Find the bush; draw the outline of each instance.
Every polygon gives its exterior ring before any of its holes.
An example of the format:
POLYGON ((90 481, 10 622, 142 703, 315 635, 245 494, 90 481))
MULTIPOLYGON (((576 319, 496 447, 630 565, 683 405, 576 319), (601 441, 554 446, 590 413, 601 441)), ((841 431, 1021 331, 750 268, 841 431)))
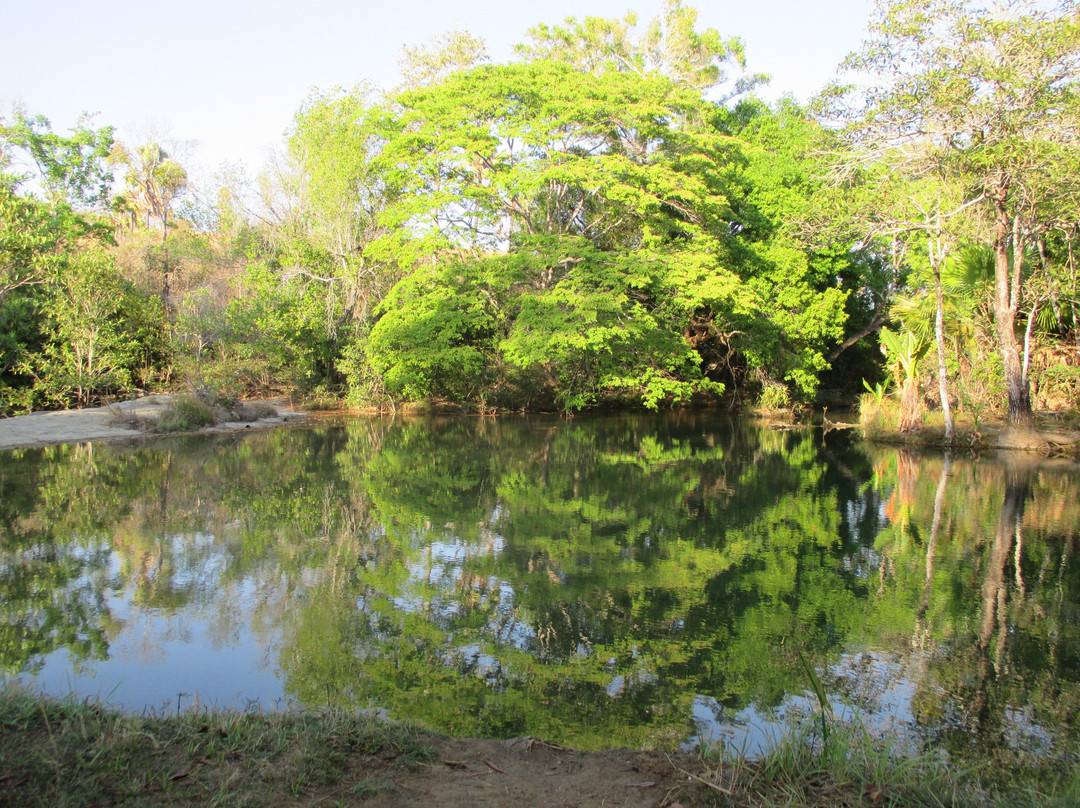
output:
POLYGON ((771 381, 764 381, 760 394, 754 407, 754 411, 759 415, 774 419, 781 419, 787 421, 793 420, 795 416, 795 408, 788 388, 783 384, 771 381))
POLYGON ((160 416, 154 429, 159 432, 173 432, 197 430, 203 427, 230 421, 239 422, 250 422, 277 415, 277 408, 266 402, 243 403, 236 394, 225 392, 204 383, 191 386, 189 392, 177 395, 160 416))
POLYGON ((162 413, 157 422, 156 431, 165 432, 192 431, 215 423, 213 408, 196 393, 192 393, 177 395, 162 413))

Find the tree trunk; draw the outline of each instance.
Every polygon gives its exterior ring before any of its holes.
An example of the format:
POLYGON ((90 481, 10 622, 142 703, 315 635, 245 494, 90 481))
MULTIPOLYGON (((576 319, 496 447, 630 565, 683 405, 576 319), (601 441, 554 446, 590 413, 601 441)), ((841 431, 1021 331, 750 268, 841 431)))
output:
POLYGON ((901 433, 906 434, 916 430, 921 424, 922 407, 918 381, 918 377, 910 377, 904 380, 901 391, 901 403, 898 429, 901 433))
POLYGON ((888 320, 888 314, 887 309, 876 313, 868 325, 846 338, 840 345, 835 348, 827 355, 826 360, 830 364, 838 358, 843 352, 857 343, 864 338, 873 333, 879 332, 888 320))
POLYGON ((955 438, 955 427, 949 397, 947 373, 946 350, 944 332, 944 300, 941 276, 941 271, 945 258, 946 249, 942 241, 931 239, 930 251, 935 287, 935 339, 938 365, 937 370, 939 395, 944 421, 946 442, 952 444, 955 438))
MULTIPOLYGON (((1030 391, 1023 373, 1019 345, 1016 337, 1015 324, 1020 291, 1018 277, 1013 274, 1009 252, 1011 231, 1006 202, 1007 188, 999 187, 993 196, 995 212, 995 223, 993 244, 995 257, 995 285, 994 306, 995 328, 998 345, 1003 361, 1003 370, 1008 402, 1008 418, 1011 428, 1030 429, 1033 424, 1030 391)), ((1012 244, 1013 252, 1017 254, 1022 250, 1022 244, 1012 244)), ((1018 254, 1013 260, 1019 260, 1018 254)))
POLYGON ((162 215, 162 239, 161 243, 162 265, 162 299, 167 317, 171 310, 171 296, 172 298, 170 269, 168 257, 167 230, 167 210, 162 215))

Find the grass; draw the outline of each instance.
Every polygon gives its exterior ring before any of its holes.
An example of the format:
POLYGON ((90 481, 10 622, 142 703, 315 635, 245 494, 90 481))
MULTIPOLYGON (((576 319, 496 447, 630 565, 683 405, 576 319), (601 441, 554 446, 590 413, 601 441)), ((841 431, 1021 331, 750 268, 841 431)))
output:
POLYGON ((194 393, 176 395, 160 415, 154 427, 154 431, 166 432, 192 431, 215 423, 214 405, 204 398, 194 393))
POLYGON ((753 413, 761 417, 792 424, 797 418, 797 410, 786 386, 771 382, 766 382, 763 386, 760 394, 752 409, 753 413))
MULTIPOLYGON (((940 409, 923 409, 916 429, 906 434, 898 431, 899 404, 894 398, 880 399, 870 392, 860 398, 859 413, 861 431, 868 440, 885 443, 936 446, 946 445, 944 417, 940 409)), ((999 442, 1009 428, 1002 414, 990 412, 984 407, 976 408, 970 406, 954 414, 955 435, 952 445, 956 447, 979 449, 996 447, 1004 444, 999 442)), ((1059 434, 1080 428, 1080 411, 1040 412, 1035 414, 1034 427, 1040 433, 1059 434)), ((1051 453, 1068 456, 1080 455, 1080 444, 1074 439, 1056 440, 1055 444, 1049 445, 1043 439, 1023 448, 1044 448, 1051 453)))
POLYGON ((190 431, 226 422, 250 422, 277 415, 276 407, 266 402, 241 402, 237 396, 223 393, 210 387, 192 385, 188 392, 176 395, 159 417, 153 428, 158 432, 173 432, 190 431))
MULTIPOLYGON (((273 713, 202 710, 127 717, 89 701, 45 699, 11 686, 0 690, 0 806, 43 808, 200 805, 219 806, 345 805, 368 799, 393 799, 396 786, 388 776, 387 761, 415 766, 432 758, 428 735, 416 727, 338 710, 273 713)), ((1032 808, 1063 808, 1080 804, 1080 775, 1075 760, 1032 762, 988 760, 978 768, 957 768, 935 751, 901 753, 889 738, 874 735, 857 723, 841 723, 830 716, 826 733, 816 719, 797 724, 764 758, 753 760, 704 749, 698 774, 675 768, 692 786, 678 793, 682 805, 738 806, 745 808, 959 808, 969 806, 1032 808)), ((421 777, 439 777, 445 766, 425 770, 421 777)))
POLYGON ((944 756, 932 750, 916 754, 898 751, 889 737, 875 736, 859 723, 830 722, 830 731, 824 736, 816 720, 799 725, 762 758, 753 762, 739 756, 727 760, 722 754, 705 752, 711 764, 706 775, 698 778, 699 792, 707 793, 713 805, 752 808, 869 808, 877 806, 893 808, 966 808, 973 805, 988 808, 1063 808, 1080 805, 1080 773, 1074 763, 1062 767, 1061 761, 1005 765, 999 760, 979 768, 959 768, 950 764, 944 756))
POLYGON ((110 424, 159 433, 171 433, 195 431, 208 426, 229 422, 249 423, 278 415, 277 407, 267 402, 242 402, 235 396, 222 393, 209 387, 192 385, 187 392, 175 394, 157 417, 140 416, 117 407, 110 408, 110 424))
POLYGON ((807 724, 784 738, 762 759, 754 762, 739 758, 716 766, 702 784, 716 793, 715 804, 725 806, 833 806, 840 808, 881 805, 911 808, 942 808, 946 806, 976 804, 958 800, 962 796, 978 796, 962 775, 947 770, 936 756, 895 756, 887 743, 874 740, 865 730, 851 725, 834 725, 827 738, 820 735, 817 724, 807 724))
POLYGON ((291 804, 316 789, 340 791, 341 796, 380 793, 393 785, 365 779, 365 766, 348 764, 376 755, 417 762, 430 756, 420 734, 404 725, 339 711, 269 713, 209 711, 164 715, 126 716, 87 701, 43 699, 11 687, 0 691, 0 806, 48 806, 52 808, 124 805, 155 806, 175 805, 276 806, 291 804))

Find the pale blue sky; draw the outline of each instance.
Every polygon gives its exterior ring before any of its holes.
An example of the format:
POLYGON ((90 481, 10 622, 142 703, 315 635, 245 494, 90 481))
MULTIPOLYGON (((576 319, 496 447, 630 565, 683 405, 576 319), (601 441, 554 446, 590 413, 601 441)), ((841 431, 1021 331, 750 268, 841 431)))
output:
MULTIPOLYGON (((257 172, 270 148, 280 146, 293 114, 312 88, 348 87, 364 79, 386 89, 398 83, 397 62, 402 46, 420 44, 457 26, 485 39, 495 61, 505 60, 528 28, 540 22, 556 23, 568 16, 620 17, 632 9, 644 23, 659 12, 661 0, 546 0, 542 3, 486 0, 431 2, 427 0, 303 0, 192 0, 154 3, 131 0, 0 0, 4 33, 0 56, 0 111, 22 102, 31 113, 49 116, 57 131, 66 131, 82 110, 97 112, 96 125, 113 124, 125 140, 151 125, 167 128, 175 138, 199 141, 192 158, 208 170, 225 161, 243 161, 251 174, 257 172)), ((686 0, 699 10, 699 28, 710 27, 745 40, 749 71, 773 75, 766 97, 789 93, 805 101, 825 84, 845 55, 861 45, 871 0, 768 0, 754 4, 743 0, 686 0)))

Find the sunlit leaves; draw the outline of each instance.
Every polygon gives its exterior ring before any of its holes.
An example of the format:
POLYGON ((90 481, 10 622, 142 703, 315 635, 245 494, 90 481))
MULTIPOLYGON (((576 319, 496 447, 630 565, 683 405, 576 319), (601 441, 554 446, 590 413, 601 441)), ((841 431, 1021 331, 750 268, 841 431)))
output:
MULTIPOLYGON (((420 272, 398 285, 384 304, 386 311, 373 330, 367 349, 373 366, 382 373, 390 392, 414 398, 433 396, 468 401, 507 393, 506 386, 540 386, 531 394, 552 396, 563 409, 575 410, 609 397, 638 398, 651 408, 671 400, 686 400, 696 391, 714 388, 699 373, 696 356, 657 303, 662 296, 662 263, 635 255, 618 256, 599 251, 582 238, 523 241, 521 250, 508 255, 450 263, 435 273, 420 272)), ((518 389, 516 396, 530 396, 528 389, 518 389)))
MULTIPOLYGON (((30 179, 39 183, 48 201, 54 204, 62 203, 77 208, 102 208, 111 196, 113 177, 109 161, 113 148, 113 126, 91 129, 92 116, 82 114, 68 137, 53 133, 50 121, 43 115, 31 116, 17 107, 11 122, 0 122, 0 141, 19 150, 30 158, 36 169, 36 176, 22 176, 22 180, 30 179)), ((0 154, 7 152, 8 148, 0 148, 0 154)))

